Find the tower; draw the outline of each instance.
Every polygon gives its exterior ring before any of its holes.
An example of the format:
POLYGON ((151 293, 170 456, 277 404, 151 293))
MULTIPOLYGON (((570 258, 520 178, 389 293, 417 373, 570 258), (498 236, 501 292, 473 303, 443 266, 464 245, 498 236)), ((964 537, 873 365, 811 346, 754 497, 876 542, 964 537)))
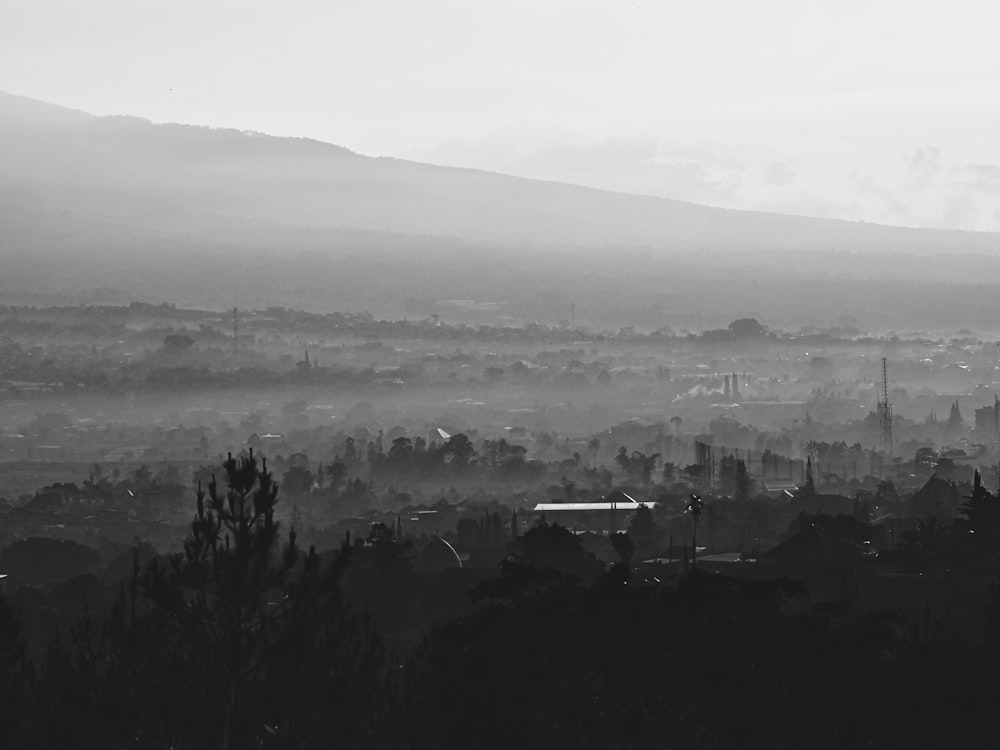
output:
POLYGON ((893 459, 892 409, 888 396, 887 358, 882 357, 882 380, 880 397, 877 406, 881 436, 882 449, 888 458, 893 459))

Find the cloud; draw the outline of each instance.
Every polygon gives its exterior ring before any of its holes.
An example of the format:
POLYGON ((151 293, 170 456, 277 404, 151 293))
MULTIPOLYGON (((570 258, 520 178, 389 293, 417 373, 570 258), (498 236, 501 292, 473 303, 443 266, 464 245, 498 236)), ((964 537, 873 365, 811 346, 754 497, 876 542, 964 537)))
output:
POLYGON ((855 216, 860 219, 881 223, 899 225, 911 225, 914 221, 909 207, 899 198, 895 192, 871 175, 854 173, 851 177, 853 196, 852 208, 855 216))
POLYGON ((766 184, 780 186, 789 185, 796 181, 797 175, 787 164, 777 161, 772 161, 768 163, 767 170, 764 176, 764 181, 766 184))
POLYGON ((551 170, 579 171, 584 172, 651 164, 656 160, 660 152, 660 144, 658 139, 650 137, 611 137, 597 142, 577 144, 545 144, 537 146, 532 152, 523 156, 523 161, 537 168, 551 170))
POLYGON ((961 165, 955 169, 956 175, 953 183, 970 191, 992 195, 1000 195, 1000 165, 981 163, 977 164, 967 164, 961 165))
POLYGON ((989 163, 957 163, 949 161, 941 149, 927 145, 902 157, 902 172, 896 172, 895 180, 891 171, 879 175, 878 180, 870 174, 852 175, 850 188, 853 196, 853 212, 856 218, 901 225, 987 231, 1000 230, 997 211, 992 210, 1000 195, 1000 165, 989 163))
POLYGON ((928 147, 917 149, 908 158, 908 163, 910 179, 913 185, 918 188, 922 188, 930 184, 941 172, 941 152, 938 148, 928 147))
POLYGON ((562 134, 525 133, 519 139, 511 129, 504 129, 476 141, 457 139, 443 141, 431 149, 408 154, 408 157, 437 163, 480 168, 533 178, 567 182, 597 188, 727 206, 736 205, 745 170, 740 162, 730 156, 715 154, 708 148, 666 144, 662 138, 650 136, 616 136, 593 140, 562 134))
POLYGON ((408 158, 435 163, 484 169, 522 176, 739 209, 758 210, 906 226, 932 226, 978 230, 1000 230, 1000 164, 985 162, 951 162, 940 147, 928 144, 899 156, 804 150, 795 153, 776 147, 767 149, 732 146, 721 142, 678 142, 665 137, 645 134, 587 138, 578 133, 525 123, 505 126, 477 140, 453 139, 442 141, 432 148, 406 154, 408 158))
POLYGON ((992 164, 965 164, 960 167, 961 170, 979 178, 996 181, 1000 181, 1000 165, 992 164))

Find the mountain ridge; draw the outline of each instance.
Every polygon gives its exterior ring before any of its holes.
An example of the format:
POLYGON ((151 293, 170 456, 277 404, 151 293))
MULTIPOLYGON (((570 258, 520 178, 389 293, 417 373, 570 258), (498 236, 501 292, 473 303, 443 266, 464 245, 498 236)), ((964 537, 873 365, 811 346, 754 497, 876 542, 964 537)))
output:
POLYGON ((465 238, 480 241, 597 247, 642 246, 665 249, 677 242, 704 242, 711 246, 779 247, 824 250, 873 250, 915 252, 994 252, 1000 245, 999 234, 930 228, 922 229, 712 207, 677 200, 511 176, 482 170, 434 165, 391 157, 371 157, 316 139, 273 136, 252 131, 149 121, 128 115, 103 117, 0 92, 0 165, 0 190, 34 192, 47 210, 139 225, 189 227, 193 216, 213 214, 240 219, 264 219, 286 224, 319 227, 349 226, 377 231, 465 238))

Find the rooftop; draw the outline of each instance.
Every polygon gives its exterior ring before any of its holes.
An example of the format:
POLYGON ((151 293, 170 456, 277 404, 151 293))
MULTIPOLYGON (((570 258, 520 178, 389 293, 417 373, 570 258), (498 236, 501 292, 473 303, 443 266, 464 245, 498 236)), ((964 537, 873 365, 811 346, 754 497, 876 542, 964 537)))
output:
POLYGON ((637 510, 641 505, 645 505, 651 508, 655 507, 655 503, 640 503, 633 500, 622 502, 585 502, 563 503, 538 503, 534 508, 535 512, 562 511, 610 511, 611 509, 622 510, 637 510))

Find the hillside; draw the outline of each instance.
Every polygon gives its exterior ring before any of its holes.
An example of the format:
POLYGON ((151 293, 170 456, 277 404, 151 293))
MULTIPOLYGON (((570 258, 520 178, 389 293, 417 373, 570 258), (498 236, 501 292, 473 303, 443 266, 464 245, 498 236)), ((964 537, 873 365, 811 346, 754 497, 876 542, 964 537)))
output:
POLYGON ((212 308, 286 306, 318 311, 367 310, 384 317, 440 315, 450 321, 512 322, 565 320, 574 304, 581 325, 704 328, 749 315, 788 329, 847 320, 872 328, 950 330, 969 326, 992 332, 1000 316, 1000 256, 996 234, 891 228, 874 225, 727 210, 492 174, 362 156, 340 147, 309 140, 179 125, 157 125, 131 117, 99 117, 0 93, 0 302, 7 304, 71 304, 165 302, 212 308))
POLYGON ((668 249, 679 240, 717 247, 733 246, 818 250, 920 252, 992 252, 1000 245, 997 234, 892 228, 868 224, 719 209, 664 199, 623 194, 464 169, 446 168, 388 158, 366 157, 337 146, 306 139, 278 138, 250 132, 150 122, 132 117, 97 117, 0 93, 0 200, 34 205, 56 214, 63 212, 149 229, 166 228, 202 234, 213 228, 204 218, 212 215, 318 227, 348 226, 378 231, 459 237, 477 240, 599 247, 633 245, 668 249))

